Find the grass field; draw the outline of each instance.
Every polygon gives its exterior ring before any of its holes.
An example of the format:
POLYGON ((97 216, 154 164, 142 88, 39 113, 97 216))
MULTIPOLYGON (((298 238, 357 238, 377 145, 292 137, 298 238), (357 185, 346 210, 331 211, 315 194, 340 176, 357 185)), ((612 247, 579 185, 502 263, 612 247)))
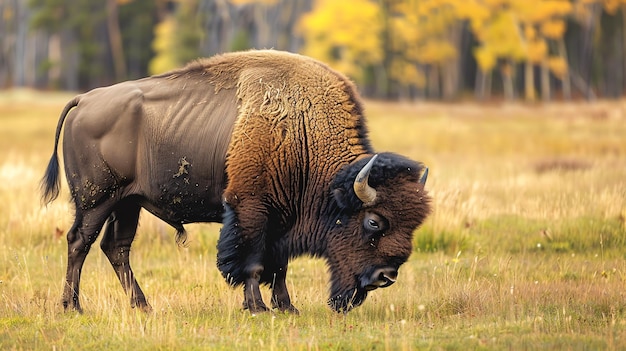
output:
POLYGON ((63 312, 60 302, 66 262, 65 232, 73 222, 67 187, 60 199, 46 208, 40 205, 38 184, 52 150, 54 130, 60 111, 71 96, 63 93, 40 93, 28 91, 0 92, 0 350, 31 350, 113 349, 128 350, 180 349, 325 350, 501 350, 626 350, 626 102, 564 103, 543 106, 456 104, 412 104, 366 103, 371 138, 376 150, 397 152, 428 163, 431 171, 427 186, 434 199, 435 212, 415 235, 413 256, 401 268, 398 282, 392 287, 373 292, 363 306, 346 315, 335 314, 326 306, 328 278, 323 261, 300 257, 290 265, 288 282, 299 316, 278 313, 253 316, 241 310, 242 292, 229 288, 215 266, 216 242, 220 226, 212 224, 189 224, 189 247, 180 249, 174 242, 174 230, 144 212, 131 257, 137 277, 155 311, 148 316, 129 307, 129 302, 99 246, 95 244, 83 268, 81 296, 85 314, 63 312))

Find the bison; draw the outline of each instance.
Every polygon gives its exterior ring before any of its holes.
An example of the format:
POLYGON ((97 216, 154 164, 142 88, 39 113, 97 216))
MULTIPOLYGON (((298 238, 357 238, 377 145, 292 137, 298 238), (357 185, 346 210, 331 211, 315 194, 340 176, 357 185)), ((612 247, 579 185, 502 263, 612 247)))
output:
POLYGON ((430 199, 424 188, 428 169, 422 164, 393 153, 375 153, 368 139, 362 104, 354 86, 346 77, 313 59, 290 53, 268 50, 255 50, 203 58, 168 73, 100 88, 75 97, 64 107, 56 130, 54 150, 42 182, 43 201, 48 204, 60 194, 58 147, 62 127, 65 172, 75 209, 75 221, 67 234, 68 262, 62 302, 65 309, 81 310, 78 289, 84 260, 102 229, 101 247, 134 307, 151 310, 128 261, 142 207, 176 229, 179 245, 187 239, 183 224, 195 222, 223 222, 217 246, 217 265, 228 284, 244 287, 244 308, 254 313, 269 310, 260 293, 260 285, 267 284, 271 289, 271 308, 296 313, 285 282, 289 259, 303 255, 325 258, 330 275, 330 308, 344 313, 363 302, 369 291, 394 284, 400 267, 412 253, 412 235, 430 213, 430 199))

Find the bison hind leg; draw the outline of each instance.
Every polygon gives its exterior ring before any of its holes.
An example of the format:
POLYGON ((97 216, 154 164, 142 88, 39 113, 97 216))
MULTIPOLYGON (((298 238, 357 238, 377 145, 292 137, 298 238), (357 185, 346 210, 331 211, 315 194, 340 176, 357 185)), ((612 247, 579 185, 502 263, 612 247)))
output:
POLYGON ((131 307, 137 307, 143 311, 150 312, 152 309, 147 301, 145 296, 136 279, 129 262, 131 245, 135 237, 141 208, 138 204, 128 200, 118 204, 108 219, 100 246, 113 267, 120 282, 124 290, 130 297, 131 303, 131 307))
POLYGON ((114 203, 114 199, 101 204, 97 207, 92 208, 85 210, 76 205, 76 213, 74 223, 67 235, 68 253, 66 279, 66 283, 64 287, 62 303, 65 310, 71 309, 82 312, 79 300, 79 287, 83 265, 90 248, 97 238, 101 229, 110 213, 114 203))

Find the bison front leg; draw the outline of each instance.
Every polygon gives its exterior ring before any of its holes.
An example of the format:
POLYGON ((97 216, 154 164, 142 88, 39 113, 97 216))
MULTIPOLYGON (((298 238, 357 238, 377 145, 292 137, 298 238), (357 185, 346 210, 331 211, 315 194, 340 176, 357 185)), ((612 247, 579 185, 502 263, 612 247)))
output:
POLYGON ((285 262, 284 266, 280 267, 273 275, 271 284, 272 290, 272 307, 281 311, 290 313, 299 314, 298 309, 292 305, 289 293, 287 288, 286 281, 287 265, 285 262))
POLYGON ((98 237, 99 232, 110 212, 109 202, 102 205, 102 206, 88 210, 82 210, 77 206, 76 214, 74 224, 67 234, 68 252, 68 256, 66 278, 63 294, 62 303, 65 310, 74 310, 82 312, 79 297, 79 288, 82 268, 87 255, 92 245, 98 237))
MULTIPOLYGON (((288 254, 288 249, 285 242, 278 240, 273 242, 273 245, 266 249, 265 264, 265 271, 261 279, 261 284, 269 284, 272 290, 271 305, 273 309, 277 309, 282 312, 286 312, 299 314, 299 310, 292 305, 286 282, 289 255, 288 254)), ((281 235, 275 235, 278 237, 281 235)))
POLYGON ((263 270, 263 266, 251 266, 247 271, 247 277, 244 284, 244 297, 243 308, 248 310, 252 313, 256 313, 269 311, 262 298, 260 291, 259 281, 263 270))
POLYGON ((228 283, 234 286, 244 285, 244 298, 243 307, 253 313, 264 312, 269 310, 263 301, 259 285, 264 268, 262 262, 264 254, 264 231, 266 218, 261 214, 264 212, 252 206, 247 207, 240 203, 237 207, 237 213, 225 200, 224 205, 225 212, 223 225, 217 247, 217 263, 218 267, 228 283), (238 213, 246 213, 241 220, 238 213))

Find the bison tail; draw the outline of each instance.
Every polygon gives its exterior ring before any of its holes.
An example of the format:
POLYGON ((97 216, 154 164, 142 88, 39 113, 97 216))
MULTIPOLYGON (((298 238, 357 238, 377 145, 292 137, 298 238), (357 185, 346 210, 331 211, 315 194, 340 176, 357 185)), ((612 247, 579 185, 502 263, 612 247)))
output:
POLYGON ((184 248, 187 247, 187 240, 188 236, 186 231, 182 225, 178 227, 176 227, 177 232, 175 238, 176 244, 180 247, 184 248))
POLYGON ((44 204, 48 204, 53 201, 58 197, 59 193, 60 184, 59 173, 59 165, 58 158, 56 150, 49 162, 44 176, 41 182, 42 200, 44 204))
POLYGON ((61 130, 66 117, 70 110, 79 104, 79 97, 75 97, 64 108, 59 119, 55 135, 55 139, 54 150, 41 183, 42 199, 44 204, 47 204, 55 200, 58 196, 60 187, 58 154, 58 146, 61 130))

